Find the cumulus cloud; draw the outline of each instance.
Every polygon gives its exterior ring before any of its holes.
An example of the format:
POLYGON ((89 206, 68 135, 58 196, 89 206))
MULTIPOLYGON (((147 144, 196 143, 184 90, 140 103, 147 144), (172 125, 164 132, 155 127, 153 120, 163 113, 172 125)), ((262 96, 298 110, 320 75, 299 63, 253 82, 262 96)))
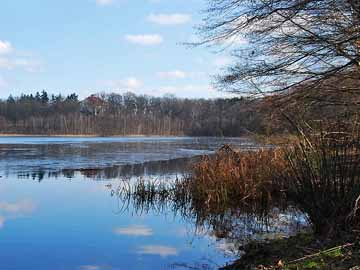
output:
POLYGON ((25 70, 30 72, 34 72, 40 70, 40 63, 31 58, 31 55, 16 51, 15 49, 10 42, 0 40, 0 69, 3 69, 12 70, 16 68, 21 68, 25 70))
POLYGON ((175 71, 159 72, 158 71, 157 75, 159 78, 166 79, 183 79, 187 77, 187 76, 186 72, 179 70, 173 70, 175 71))
POLYGON ((123 228, 116 228, 114 229, 114 233, 118 235, 137 236, 149 236, 153 235, 153 231, 151 228, 144 226, 140 226, 134 225, 136 226, 131 226, 123 228))
POLYGON ((110 5, 114 3, 114 0, 95 0, 97 5, 103 6, 110 5))
POLYGON ((176 248, 172 247, 157 245, 149 245, 140 247, 137 253, 139 254, 152 255, 158 255, 162 257, 175 256, 178 254, 178 250, 176 248))
POLYGON ((155 34, 146 34, 142 35, 126 35, 125 38, 126 41, 136 44, 145 45, 158 45, 162 43, 163 42, 163 38, 161 35, 155 34))
POLYGON ((177 13, 173 14, 150 14, 147 19, 151 22, 154 23, 162 25, 177 25, 184 24, 188 23, 191 19, 191 15, 187 14, 177 13))
POLYGON ((40 70, 41 68, 41 64, 38 62, 31 59, 20 58, 16 58, 12 57, 13 58, 0 57, 0 69, 3 69, 12 70, 16 68, 21 68, 29 72, 35 72, 40 70))
POLYGON ((0 54, 8 54, 12 52, 14 50, 11 43, 8 41, 4 41, 0 40, 0 54))

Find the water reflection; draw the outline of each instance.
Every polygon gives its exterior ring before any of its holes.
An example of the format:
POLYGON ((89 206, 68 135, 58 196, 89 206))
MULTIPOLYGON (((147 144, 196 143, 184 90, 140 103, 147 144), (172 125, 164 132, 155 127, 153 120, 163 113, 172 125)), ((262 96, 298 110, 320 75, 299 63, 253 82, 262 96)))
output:
MULTIPOLYGON (((248 205, 226 206, 221 209, 212 209, 207 206, 205 202, 199 207, 193 203, 192 192, 183 187, 182 180, 167 181, 137 179, 130 180, 132 181, 118 183, 118 186, 108 186, 112 197, 115 197, 118 203, 118 213, 125 213, 130 211, 132 215, 144 216, 153 211, 159 215, 166 215, 170 214, 181 218, 187 223, 195 225, 191 234, 212 238, 216 249, 226 255, 233 256, 238 256, 242 246, 253 240, 264 241, 294 235, 308 227, 307 217, 302 212, 288 204, 280 204, 280 202, 275 202, 266 208, 258 209, 248 205)), ((122 233, 150 233, 151 229, 143 227, 122 228, 122 233)))
POLYGON ((15 202, 1 201, 0 202, 0 229, 4 227, 7 221, 10 220, 20 218, 32 214, 36 208, 36 204, 31 200, 27 199, 23 199, 15 202))
POLYGON ((162 257, 174 256, 178 255, 178 251, 176 248, 167 246, 153 245, 148 245, 146 246, 141 246, 137 252, 138 254, 153 255, 158 255, 162 257))
POLYGON ((152 236, 154 233, 152 229, 146 226, 142 225, 131 225, 133 226, 115 228, 114 230, 114 234, 118 235, 137 236, 152 236))
POLYGON ((59 171, 47 172, 43 170, 24 172, 20 172, 16 175, 18 179, 29 179, 40 182, 45 178, 50 179, 55 179, 64 177, 70 179, 78 177, 83 177, 88 179, 97 180, 129 179, 135 177, 149 177, 158 176, 156 177, 182 175, 188 172, 194 162, 200 159, 200 157, 193 157, 191 158, 183 158, 160 161, 153 161, 136 164, 132 164, 118 165, 109 167, 101 168, 75 169, 64 169, 59 171))
POLYGON ((110 270, 115 269, 109 266, 93 265, 83 265, 78 268, 81 270, 110 270))
MULTIPOLYGON (((33 265, 25 269, 34 270, 51 269, 58 270, 67 269, 71 270, 82 269, 217 269, 229 262, 239 255, 240 246, 249 238, 272 237, 278 234, 287 234, 298 225, 303 226, 301 215, 296 215, 295 209, 282 210, 274 208, 266 219, 240 209, 229 209, 221 214, 203 216, 205 212, 199 212, 179 196, 176 200, 172 197, 164 194, 155 198, 148 196, 140 197, 125 191, 136 182, 137 176, 127 180, 113 180, 106 183, 99 181, 84 181, 76 174, 70 182, 63 176, 59 176, 58 181, 50 181, 46 174, 40 185, 32 181, 16 181, 4 179, 1 184, 8 192, 2 192, 4 199, 0 203, 0 212, 4 226, 7 230, 2 232, 3 249, 0 245, 0 259, 5 266, 12 264, 9 259, 19 253, 24 254, 31 253, 31 257, 15 263, 17 268, 8 267, 2 268, 6 270, 23 269, 25 265, 33 265), (24 242, 14 245, 14 240, 21 231, 24 242), (40 254, 32 254, 30 248, 40 249, 40 254), (42 256, 47 256, 50 260, 41 263, 42 256), (14 222, 7 227, 7 221, 10 217, 14 222), (24 220, 18 218, 32 215, 30 219, 24 220), (13 249, 5 249, 10 244, 13 249), (64 254, 65 258, 55 254, 64 254), (26 243, 33 243, 29 247, 26 243)), ((155 175, 152 181, 158 181, 162 186, 171 185, 172 181, 159 180, 155 175)))
MULTIPOLYGON (((296 209, 286 208, 272 208, 266 217, 257 215, 245 208, 231 209, 214 213, 192 206, 189 194, 178 192, 166 192, 167 187, 171 188, 175 182, 179 181, 199 155, 212 152, 217 146, 230 141, 218 139, 157 138, 129 140, 125 139, 102 139, 98 142, 94 139, 48 139, 28 138, 22 142, 18 139, 7 139, 2 145, 0 137, 0 173, 3 177, 0 182, 0 254, 1 270, 65 270, 182 269, 217 269, 231 261, 238 255, 240 247, 247 238, 274 237, 278 234, 287 234, 303 225, 303 216, 297 214, 296 209), (156 182, 164 188, 162 194, 133 192, 134 184, 139 178, 156 182)), ((250 146, 245 139, 231 139, 233 143, 246 147, 250 146)))
POLYGON ((0 137, 0 171, 6 175, 21 172, 26 175, 30 172, 43 173, 58 172, 65 169, 72 170, 81 170, 110 168, 114 166, 138 164, 155 161, 162 161, 192 157, 211 153, 225 143, 235 145, 233 146, 250 148, 256 146, 252 141, 242 138, 199 138, 177 137, 170 138, 154 137, 103 138, 39 137, 0 137))
MULTIPOLYGON (((195 237, 189 233, 194 231, 193 224, 185 222, 177 217, 164 215, 150 211, 143 215, 133 215, 131 204, 128 212, 116 213, 113 198, 109 197, 109 190, 105 187, 105 183, 97 181, 84 181, 80 178, 75 178, 70 181, 60 176, 57 181, 52 181, 45 176, 43 182, 25 181, 14 181, 13 177, 1 180, 0 220, 3 227, 0 231, 0 258, 2 270, 26 269, 31 270, 51 270, 108 269, 114 270, 129 269, 172 269, 172 265, 176 262, 197 262, 205 258, 213 258, 218 264, 224 264, 227 259, 212 246, 212 237, 195 237), (22 260, 14 260, 21 256, 22 260)), ((115 180, 110 182, 113 187, 119 182, 115 180)))

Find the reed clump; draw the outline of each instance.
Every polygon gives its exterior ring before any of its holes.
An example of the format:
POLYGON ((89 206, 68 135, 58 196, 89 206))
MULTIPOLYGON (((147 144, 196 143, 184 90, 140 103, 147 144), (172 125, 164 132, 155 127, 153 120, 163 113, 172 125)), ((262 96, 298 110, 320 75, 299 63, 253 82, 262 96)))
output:
MULTIPOLYGON (((120 192, 121 197, 133 200, 132 204, 138 209, 146 211, 158 207, 164 209, 170 206, 176 212, 180 212, 184 216, 196 219, 197 223, 206 223, 210 220, 215 223, 228 215, 248 215, 266 219, 267 215, 276 207, 285 210, 290 206, 299 210, 307 217, 317 235, 327 237, 337 236, 344 232, 358 231, 360 226, 360 128, 357 129, 333 132, 324 131, 303 133, 291 144, 284 146, 244 151, 234 151, 229 145, 223 146, 215 155, 203 157, 201 161, 195 164, 190 174, 182 179, 178 179, 173 182, 150 182, 142 180, 120 192)), ((329 130, 340 130, 340 128, 333 128, 329 130)))
POLYGON ((283 151, 278 148, 268 149, 262 149, 254 151, 233 151, 230 146, 226 145, 219 150, 214 156, 206 156, 198 163, 193 167, 193 171, 189 178, 185 180, 187 190, 192 196, 192 204, 213 212, 220 211, 231 208, 242 207, 257 213, 267 211, 281 196, 281 185, 279 172, 285 169, 286 165, 283 151))
MULTIPOLYGON (((329 235, 348 230, 355 226, 359 226, 359 214, 356 206, 360 193, 360 129, 355 129, 351 131, 336 132, 322 131, 309 135, 303 134, 298 142, 289 148, 284 150, 287 165, 287 169, 282 174, 283 182, 287 187, 287 195, 288 199, 293 201, 301 210, 307 214, 313 226, 316 233, 320 234, 329 235)), ((332 130, 340 130, 338 127, 332 130)))
POLYGON ((327 131, 301 133, 296 141, 289 145, 268 149, 260 149, 256 151, 243 151, 235 152, 228 146, 223 147, 212 157, 204 157, 201 162, 195 165, 191 176, 186 181, 188 190, 192 195, 192 204, 201 207, 212 210, 239 207, 245 204, 256 213, 268 210, 280 204, 293 205, 302 211, 308 218, 313 227, 316 234, 328 237, 342 232, 351 230, 359 225, 360 201, 360 129, 342 131, 338 126, 329 130, 338 130, 337 132, 327 131))

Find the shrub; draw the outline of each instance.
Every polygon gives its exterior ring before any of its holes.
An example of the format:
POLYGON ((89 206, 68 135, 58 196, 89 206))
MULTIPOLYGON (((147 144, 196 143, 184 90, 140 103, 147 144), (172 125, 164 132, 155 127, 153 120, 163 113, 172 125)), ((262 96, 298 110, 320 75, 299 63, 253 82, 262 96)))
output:
POLYGON ((321 234, 331 234, 337 231, 347 230, 351 224, 357 222, 356 214, 352 210, 354 209, 356 200, 360 194, 360 149, 359 132, 355 130, 351 132, 327 132, 323 131, 317 134, 303 135, 300 141, 288 149, 284 150, 287 162, 287 169, 283 175, 283 180, 287 187, 287 195, 290 200, 293 200, 300 209, 307 214, 314 227, 315 232, 321 234))

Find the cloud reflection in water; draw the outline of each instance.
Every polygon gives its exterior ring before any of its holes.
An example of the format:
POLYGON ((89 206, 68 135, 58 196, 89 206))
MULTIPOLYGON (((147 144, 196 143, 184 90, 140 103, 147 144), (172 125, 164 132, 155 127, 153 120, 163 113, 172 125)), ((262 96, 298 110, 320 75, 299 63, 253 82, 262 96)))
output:
POLYGON ((110 270, 111 268, 106 266, 94 265, 84 265, 80 266, 80 269, 83 270, 110 270))
POLYGON ((29 214, 33 212, 35 210, 36 206, 34 202, 30 200, 22 200, 14 203, 4 202, 0 202, 0 211, 6 212, 11 214, 22 215, 29 214))
POLYGON ((178 255, 178 251, 176 248, 167 246, 155 245, 147 245, 145 246, 141 246, 137 253, 139 254, 150 255, 158 255, 162 257, 174 256, 178 255))
POLYGON ((25 215, 29 215, 33 213, 36 208, 35 204, 32 200, 28 200, 24 199, 13 203, 11 203, 4 201, 0 202, 0 229, 4 227, 7 220, 25 216, 25 215))
POLYGON ((122 228, 116 228, 114 229, 114 233, 118 235, 137 236, 152 236, 153 234, 153 230, 150 228, 145 226, 139 225, 133 225, 135 226, 131 226, 122 228))

